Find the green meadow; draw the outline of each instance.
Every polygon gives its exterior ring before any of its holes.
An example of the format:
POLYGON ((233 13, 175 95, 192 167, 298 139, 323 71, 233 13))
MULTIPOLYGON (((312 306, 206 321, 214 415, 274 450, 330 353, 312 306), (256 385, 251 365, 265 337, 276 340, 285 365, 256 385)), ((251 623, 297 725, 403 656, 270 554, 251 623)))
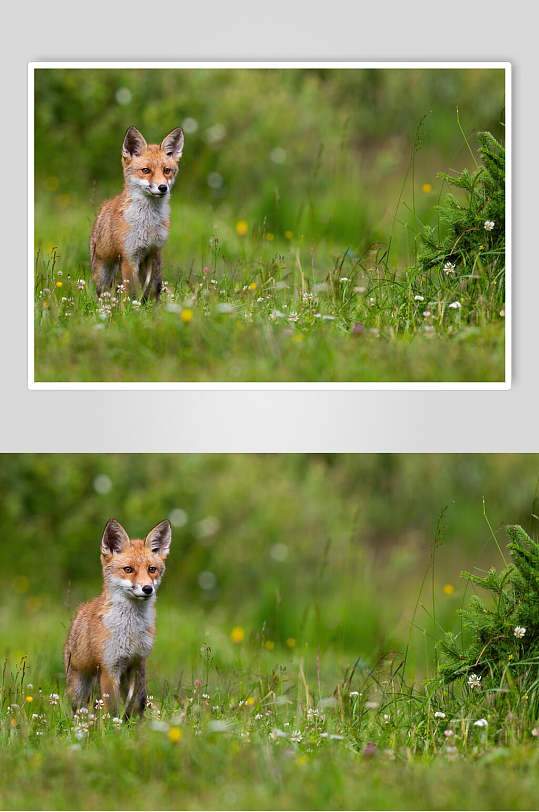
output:
POLYGON ((505 269, 503 166, 489 187, 478 133, 489 132, 502 144, 504 137, 504 76, 502 70, 53 70, 37 70, 35 84, 35 381, 360 381, 504 381, 505 269), (99 204, 123 189, 120 155, 123 133, 134 123, 149 141, 159 141, 174 125, 185 127, 185 149, 171 202, 171 231, 163 253, 164 294, 159 304, 141 302, 120 288, 98 300, 90 278, 88 239, 99 204))
POLYGON ((5 577, 5 595, 0 609, 2 674, 0 685, 0 808, 15 809, 534 809, 539 791, 539 720, 537 554, 529 547, 526 589, 511 593, 517 571, 506 525, 519 523, 533 539, 537 532, 537 455, 12 455, 3 457, 0 559, 5 577), (78 603, 97 595, 102 585, 98 554, 103 524, 113 515, 136 537, 168 515, 173 525, 173 545, 158 600, 156 645, 148 661, 149 706, 142 722, 110 719, 96 701, 72 718, 65 692, 61 651, 70 619, 78 603), (461 577, 461 569, 494 582, 491 567, 504 574, 504 585, 492 599, 480 584, 461 577))

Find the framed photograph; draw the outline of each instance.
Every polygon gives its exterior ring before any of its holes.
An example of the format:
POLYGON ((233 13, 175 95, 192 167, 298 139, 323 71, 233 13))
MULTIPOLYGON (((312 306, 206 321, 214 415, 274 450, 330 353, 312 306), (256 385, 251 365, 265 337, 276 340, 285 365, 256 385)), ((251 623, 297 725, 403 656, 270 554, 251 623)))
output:
POLYGON ((33 389, 335 388, 340 389, 508 389, 511 383, 511 70, 508 62, 444 63, 294 63, 50 63, 29 65, 29 387, 33 389))

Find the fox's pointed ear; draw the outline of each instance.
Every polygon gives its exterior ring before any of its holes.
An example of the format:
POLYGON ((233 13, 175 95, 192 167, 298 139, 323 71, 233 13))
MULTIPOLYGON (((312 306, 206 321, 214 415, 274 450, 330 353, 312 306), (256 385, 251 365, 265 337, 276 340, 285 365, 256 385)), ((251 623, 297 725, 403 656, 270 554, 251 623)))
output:
POLYGON ((110 519, 107 523, 104 530, 101 543, 101 553, 105 556, 109 556, 115 553, 120 553, 129 542, 129 537, 127 533, 120 523, 114 519, 110 519))
POLYGON ((145 545, 149 547, 153 553, 164 559, 167 557, 170 549, 171 541, 171 524, 169 520, 164 520, 154 527, 148 534, 145 540, 145 545))
POLYGON ((182 127, 177 127, 166 136, 161 143, 160 148, 162 150, 170 157, 177 161, 179 161, 182 155, 184 142, 184 135, 182 127))
POLYGON ((131 125, 127 130, 124 139, 122 147, 122 157, 127 158, 140 155, 147 147, 147 142, 137 128, 131 125))

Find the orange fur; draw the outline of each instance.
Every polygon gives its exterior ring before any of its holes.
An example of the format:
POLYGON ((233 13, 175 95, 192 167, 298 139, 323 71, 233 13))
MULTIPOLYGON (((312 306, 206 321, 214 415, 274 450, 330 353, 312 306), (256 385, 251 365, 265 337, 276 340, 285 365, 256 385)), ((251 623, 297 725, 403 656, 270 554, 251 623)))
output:
POLYGON ((155 634, 154 604, 156 592, 165 570, 165 560, 169 551, 171 536, 170 523, 166 520, 155 527, 144 540, 130 539, 121 524, 110 519, 105 528, 101 544, 101 559, 104 583, 102 594, 78 608, 69 630, 64 650, 67 689, 71 696, 74 711, 88 703, 98 683, 106 708, 112 713, 117 713, 121 698, 125 703, 125 713, 129 716, 134 709, 143 714, 146 700, 145 679, 145 660, 152 648, 155 634))
POLYGON ((116 271, 119 267, 123 283, 132 298, 153 296, 158 300, 161 289, 161 250, 168 236, 170 222, 168 201, 177 174, 182 153, 184 136, 181 128, 176 128, 164 138, 160 145, 148 144, 136 128, 128 127, 122 147, 122 162, 124 177, 124 191, 101 206, 94 224, 90 239, 90 258, 93 278, 99 296, 112 285, 116 271))

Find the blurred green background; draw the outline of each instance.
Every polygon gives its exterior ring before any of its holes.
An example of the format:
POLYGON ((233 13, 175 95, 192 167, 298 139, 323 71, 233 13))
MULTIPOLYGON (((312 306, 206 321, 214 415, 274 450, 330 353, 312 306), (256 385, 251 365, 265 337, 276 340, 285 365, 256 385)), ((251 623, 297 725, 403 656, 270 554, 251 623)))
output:
MULTIPOLYGON (((180 124, 185 128, 185 148, 181 170, 172 199, 173 225, 164 260, 183 269, 208 261, 212 249, 208 242, 217 229, 227 252, 238 251, 237 222, 246 222, 250 234, 262 232, 287 242, 289 233, 302 239, 308 257, 312 241, 360 252, 381 239, 386 243, 414 144, 421 147, 415 159, 414 188, 407 187, 407 197, 419 220, 429 216, 442 184, 435 177, 438 170, 474 165, 456 121, 456 107, 474 148, 473 132, 487 129, 503 140, 504 100, 504 71, 476 69, 250 70, 39 69, 35 75, 35 159, 37 247, 48 253, 53 246, 69 242, 69 258, 87 266, 87 238, 99 203, 122 190, 120 158, 123 133, 134 123, 152 143, 180 124)), ((403 260, 407 247, 404 233, 398 258, 403 260)), ((410 221, 416 232, 418 223, 414 215, 410 221)))
MULTIPOLYGON (((99 545, 103 526, 110 516, 120 520, 132 537, 143 536, 160 520, 169 516, 173 524, 173 545, 159 599, 158 635, 149 673, 157 678, 177 679, 179 670, 196 673, 203 668, 202 643, 210 645, 218 662, 238 665, 230 632, 235 625, 244 629, 244 647, 261 647, 268 658, 290 648, 304 655, 312 668, 318 647, 326 654, 329 669, 339 678, 342 668, 359 656, 370 662, 383 650, 404 650, 411 618, 439 524, 442 543, 437 552, 434 586, 439 624, 452 629, 466 590, 458 575, 463 568, 500 566, 499 555, 482 514, 484 497, 490 522, 505 545, 504 524, 519 522, 534 535, 539 457, 530 455, 3 455, 1 470, 0 565, 9 585, 0 609, 1 626, 0 655, 14 659, 26 654, 37 669, 62 681, 62 644, 72 612, 79 601, 90 599, 101 591, 99 545)), ((430 623, 430 578, 417 619, 418 667, 424 668, 425 633, 430 645, 441 632, 430 623)))

